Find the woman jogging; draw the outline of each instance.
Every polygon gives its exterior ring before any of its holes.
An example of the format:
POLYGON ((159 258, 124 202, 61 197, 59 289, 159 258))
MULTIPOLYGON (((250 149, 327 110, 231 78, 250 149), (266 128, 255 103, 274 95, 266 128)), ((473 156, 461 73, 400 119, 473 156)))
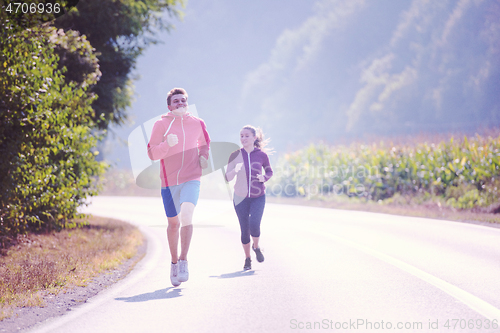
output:
POLYGON ((241 231, 241 240, 245 255, 244 270, 251 270, 250 240, 251 235, 253 242, 252 250, 256 253, 256 258, 258 262, 264 262, 264 257, 259 247, 260 227, 262 217, 265 205, 265 187, 264 183, 272 177, 273 172, 269 162, 269 158, 264 149, 269 140, 263 140, 263 134, 261 130, 249 125, 242 127, 240 134, 240 140, 243 147, 239 150, 232 153, 229 160, 226 176, 227 181, 231 181, 236 175, 236 181, 234 187, 234 205, 237 216, 239 220, 241 231))

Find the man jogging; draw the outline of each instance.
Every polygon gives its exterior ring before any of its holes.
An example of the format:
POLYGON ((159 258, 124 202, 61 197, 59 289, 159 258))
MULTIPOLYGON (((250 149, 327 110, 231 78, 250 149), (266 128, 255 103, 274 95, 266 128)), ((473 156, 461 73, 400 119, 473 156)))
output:
POLYGON ((210 139, 203 120, 192 115, 188 111, 188 94, 183 88, 174 88, 167 94, 167 106, 170 111, 154 124, 150 140, 148 144, 148 156, 153 160, 160 160, 160 177, 162 185, 161 193, 166 214, 168 219, 167 236, 171 257, 171 267, 170 278, 173 286, 179 286, 181 282, 187 281, 189 277, 187 261, 187 256, 193 231, 192 221, 194 209, 198 200, 202 170, 208 166, 208 159, 210 139), (178 256, 178 249, 179 237, 181 250, 178 256))

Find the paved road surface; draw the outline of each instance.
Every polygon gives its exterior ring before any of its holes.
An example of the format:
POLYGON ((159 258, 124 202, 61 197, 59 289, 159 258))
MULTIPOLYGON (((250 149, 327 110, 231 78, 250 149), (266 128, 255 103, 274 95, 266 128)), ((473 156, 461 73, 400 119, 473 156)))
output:
POLYGON ((268 204, 263 218, 261 244, 266 260, 260 264, 253 258, 253 271, 242 271, 244 260, 236 217, 230 201, 200 200, 194 219, 195 228, 189 256, 190 280, 175 288, 169 283, 169 257, 165 231, 166 223, 160 198, 96 197, 88 211, 94 214, 119 218, 140 226, 148 241, 148 254, 125 279, 67 315, 49 321, 30 331, 34 333, 125 332, 316 332, 329 331, 360 332, 366 331, 423 332, 499 332, 500 310, 500 230, 463 223, 317 208, 268 204))

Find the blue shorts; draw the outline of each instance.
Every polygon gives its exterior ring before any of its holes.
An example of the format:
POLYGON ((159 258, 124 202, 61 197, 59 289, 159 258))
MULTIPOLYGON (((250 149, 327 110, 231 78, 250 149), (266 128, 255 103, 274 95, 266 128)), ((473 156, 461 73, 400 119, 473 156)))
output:
POLYGON ((199 197, 200 185, 200 180, 193 180, 180 184, 162 188, 161 191, 164 207, 167 217, 174 217, 180 214, 180 207, 182 203, 186 202, 190 202, 196 205, 199 197))

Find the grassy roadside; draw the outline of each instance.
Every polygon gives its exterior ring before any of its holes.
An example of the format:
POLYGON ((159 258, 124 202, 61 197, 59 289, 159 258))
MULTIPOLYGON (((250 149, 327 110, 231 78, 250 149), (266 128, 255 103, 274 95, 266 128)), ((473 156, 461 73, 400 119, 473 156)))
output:
POLYGON ((455 209, 451 207, 447 207, 435 202, 425 202, 420 204, 384 203, 383 204, 371 201, 355 201, 342 196, 338 197, 321 197, 312 198, 298 197, 289 198, 283 197, 267 197, 266 201, 272 203, 309 206, 335 209, 352 210, 399 215, 464 222, 478 224, 500 228, 500 214, 496 214, 479 210, 461 209, 455 209))
POLYGON ((108 218, 92 217, 87 226, 48 234, 30 235, 19 238, 18 243, 2 253, 0 259, 0 321, 11 316, 16 308, 38 306, 43 307, 45 303, 45 297, 63 292, 73 286, 84 286, 94 277, 105 271, 115 269, 124 261, 135 256, 138 247, 143 241, 143 236, 136 227, 126 223, 108 218))
MULTIPOLYGON (((355 198, 350 198, 345 195, 326 195, 286 197, 268 195, 265 201, 275 203, 311 206, 329 208, 373 212, 397 215, 439 219, 482 224, 496 227, 500 227, 500 215, 493 212, 500 212, 500 202, 490 208, 461 209, 446 205, 446 201, 435 196, 427 199, 416 196, 405 197, 398 195, 380 202, 355 198)), ((104 178, 104 195, 113 195, 159 196, 159 191, 142 189, 135 184, 131 171, 125 170, 110 170, 104 178)), ((220 175, 214 173, 202 178, 202 186, 200 194, 200 199, 228 199, 227 187, 220 179, 220 175)), ((268 188, 273 186, 268 184, 268 188)))

